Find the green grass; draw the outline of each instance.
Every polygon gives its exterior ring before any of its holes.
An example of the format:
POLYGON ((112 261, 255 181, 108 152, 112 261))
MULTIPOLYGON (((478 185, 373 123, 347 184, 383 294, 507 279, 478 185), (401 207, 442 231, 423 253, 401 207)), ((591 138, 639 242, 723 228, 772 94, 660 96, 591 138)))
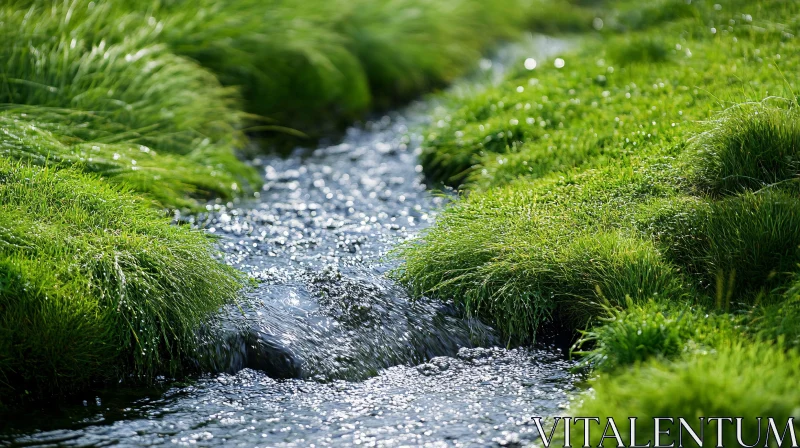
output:
MULTIPOLYGON (((5 37, 0 68, 0 103, 4 103, 2 144, 5 156, 38 162, 73 163, 87 170, 111 177, 171 208, 197 208, 199 202, 214 197, 229 199, 260 185, 259 175, 236 158, 235 150, 244 144, 239 98, 235 91, 221 85, 214 74, 185 58, 173 54, 166 46, 155 41, 145 28, 134 29, 116 42, 95 36, 94 30, 107 25, 109 8, 101 5, 95 13, 76 14, 66 26, 64 11, 56 7, 51 10, 0 8, 0 33, 5 37)), ((73 8, 87 7, 79 1, 73 8)), ((130 19, 123 15, 120 26, 130 19)))
MULTIPOLYGON (((752 444, 758 437, 757 417, 775 419, 779 433, 783 431, 789 417, 796 417, 800 397, 794 381, 800 371, 800 358, 796 352, 787 352, 773 345, 762 343, 727 342, 714 351, 699 351, 668 364, 654 359, 593 383, 593 394, 584 398, 574 411, 580 416, 601 416, 601 425, 593 425, 590 446, 616 446, 612 439, 599 442, 608 417, 614 418, 626 444, 630 441, 628 418, 632 416, 638 417, 636 431, 639 445, 654 439, 654 417, 673 418, 676 423, 672 425, 667 424, 663 429, 671 428, 670 436, 662 437, 663 444, 677 443, 677 418, 683 417, 699 435, 700 428, 697 417, 742 417, 744 422, 743 433, 745 443, 752 444)), ((736 424, 725 422, 722 429, 723 439, 726 445, 734 445, 736 440, 736 424)), ((717 446, 717 431, 716 422, 705 426, 704 446, 717 446)), ((572 436, 572 446, 583 445, 583 427, 578 423, 572 436)), ((684 446, 697 446, 684 431, 684 446)), ((766 441, 766 427, 761 427, 761 446, 766 441)))
POLYGON ((37 30, 48 33, 78 34, 93 41, 116 45, 129 40, 131 35, 137 35, 149 45, 160 45, 171 53, 191 59, 213 72, 223 84, 241 89, 245 109, 253 115, 247 129, 285 136, 302 134, 318 137, 349 123, 375 108, 382 108, 448 82, 470 69, 481 53, 500 39, 515 38, 522 29, 547 27, 547 31, 575 29, 576 23, 591 24, 590 11, 558 0, 518 0, 499 2, 459 0, 444 3, 425 0, 397 0, 382 2, 371 0, 298 1, 216 0, 158 2, 149 0, 56 2, 52 0, 14 0, 11 11, 36 18, 37 30), (556 12, 560 22, 549 19, 556 12), (70 13, 69 23, 60 20, 70 13), (298 132, 284 133, 289 127, 298 132))
MULTIPOLYGON (((67 120, 57 117, 51 122, 41 115, 33 119, 28 108, 16 108, 0 112, 0 156, 42 165, 73 166, 84 171, 101 175, 111 182, 144 194, 166 207, 182 209, 197 209, 199 201, 217 197, 229 200, 241 193, 245 186, 241 180, 254 177, 249 169, 239 164, 234 155, 214 155, 219 158, 217 163, 210 164, 211 158, 199 154, 186 157, 174 154, 158 152, 150 147, 131 143, 106 143, 99 141, 86 141, 64 136, 69 132, 75 132, 67 120)), ((66 113, 77 119, 81 114, 71 111, 66 113)), ((50 112, 50 118, 58 112, 50 112)), ((40 107, 37 112, 44 112, 40 107)))
POLYGON ((499 324, 502 330, 519 340, 531 340, 539 326, 556 312, 574 328, 581 328, 593 317, 603 312, 603 304, 625 305, 627 295, 640 302, 658 294, 677 297, 689 291, 679 270, 663 257, 655 244, 632 230, 637 202, 649 197, 671 197, 679 172, 651 167, 638 163, 625 168, 576 172, 532 182, 520 181, 483 192, 475 192, 446 210, 421 238, 402 247, 397 254, 407 261, 393 274, 417 294, 430 295, 463 303, 468 310, 499 324))
MULTIPOLYGON (((516 336, 530 337, 550 312, 566 303, 594 303, 598 289, 611 303, 624 304, 625 295, 640 299, 659 292, 664 297, 689 297, 702 304, 749 305, 786 287, 798 261, 797 206, 793 194, 796 106, 794 99, 760 102, 764 96, 792 92, 793 84, 780 74, 797 66, 795 59, 778 57, 798 45, 791 39, 766 39, 751 27, 800 13, 795 6, 781 2, 760 2, 759 14, 740 22, 736 2, 719 10, 702 5, 638 34, 620 36, 611 31, 599 42, 590 39, 576 52, 560 56, 566 63, 561 69, 548 60, 532 71, 516 72, 502 84, 468 98, 450 97, 442 122, 428 132, 422 155, 423 168, 432 181, 458 185, 471 194, 446 211, 432 229, 397 253, 407 261, 396 275, 417 292, 463 301, 516 336), (614 269, 575 262, 576 247, 594 263, 609 263, 614 269), (731 22, 714 35, 706 24, 731 22), (631 257, 623 263, 613 249, 631 257), (735 182, 737 187, 716 186, 721 182, 735 182)), ((570 310, 579 323, 595 313, 570 310)), ((663 2, 660 7, 671 9, 675 2, 663 2)))
POLYGON ((799 50, 800 4, 775 0, 715 2, 671 0, 649 3, 608 1, 601 36, 587 36, 578 49, 538 63, 534 70, 512 69, 506 81, 471 96, 448 95, 442 102, 445 106, 426 131, 421 158, 424 172, 432 183, 459 187, 461 194, 418 239, 405 243, 394 254, 404 262, 393 274, 415 294, 456 301, 494 325, 513 341, 531 341, 541 326, 556 318, 578 342, 573 352, 598 376, 591 381, 594 392, 582 396, 569 411, 573 415, 628 417, 663 417, 796 415, 798 398, 787 386, 797 374, 800 325, 797 302, 797 277, 800 273, 800 204, 797 200, 798 81, 787 74, 800 70, 800 61, 790 56, 799 50))
POLYGON ((654 358, 675 359, 693 346, 708 346, 709 333, 716 333, 704 331, 708 326, 714 326, 715 322, 710 324, 704 321, 708 319, 689 306, 653 301, 649 301, 641 305, 635 305, 631 302, 625 304, 625 309, 608 308, 608 316, 598 319, 602 323, 581 333, 581 337, 574 347, 572 353, 581 356, 581 364, 599 370, 612 371, 618 368, 636 364, 654 358), (588 351, 580 351, 585 346, 588 351))
POLYGON ((778 184, 782 187, 790 187, 792 183, 796 183, 800 170, 800 115, 797 102, 774 98, 770 101, 743 104, 728 110, 706 123, 704 131, 695 138, 699 161, 697 180, 699 186, 714 195, 726 195, 746 191, 756 191, 778 184))
POLYGON ((194 332, 198 324, 225 303, 232 301, 242 285, 242 276, 215 259, 212 241, 202 232, 172 225, 169 219, 138 198, 103 181, 68 169, 43 168, 0 159, 0 330, 0 397, 4 401, 62 395, 79 390, 97 381, 125 379, 146 380, 157 374, 177 374, 196 344, 194 332))

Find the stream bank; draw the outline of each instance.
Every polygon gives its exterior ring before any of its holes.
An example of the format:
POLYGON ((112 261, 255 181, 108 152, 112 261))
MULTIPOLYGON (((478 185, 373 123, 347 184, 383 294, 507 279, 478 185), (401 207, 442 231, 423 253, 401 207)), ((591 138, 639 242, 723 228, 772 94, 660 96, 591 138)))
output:
MULTIPOLYGON (((412 301, 404 290, 384 275, 395 264, 384 257, 397 243, 412 238, 429 225, 449 197, 428 192, 418 161, 421 125, 429 121, 437 100, 431 98, 349 130, 341 142, 309 151, 299 150, 287 158, 263 158, 252 163, 263 172, 265 184, 256 202, 208 206, 208 212, 187 219, 219 237, 226 261, 256 279, 256 288, 220 314, 202 333, 200 365, 212 370, 188 385, 169 385, 143 395, 121 391, 87 397, 76 405, 16 417, 0 440, 14 444, 79 446, 165 444, 244 446, 384 446, 409 445, 452 446, 521 445, 538 437, 530 417, 562 413, 576 380, 563 353, 552 347, 505 349, 495 330, 465 315, 454 305, 423 298, 412 301)), ((452 87, 466 91, 500 79, 508 64, 522 56, 543 58, 564 50, 566 42, 539 36, 500 51, 494 60, 484 60, 482 73, 452 87)))

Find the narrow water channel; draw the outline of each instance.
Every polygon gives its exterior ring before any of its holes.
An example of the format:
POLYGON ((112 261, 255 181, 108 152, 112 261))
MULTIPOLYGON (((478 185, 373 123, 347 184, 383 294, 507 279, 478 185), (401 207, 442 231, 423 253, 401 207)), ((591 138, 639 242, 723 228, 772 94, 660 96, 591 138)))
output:
MULTIPOLYGON (((449 198, 427 191, 417 161, 421 125, 429 121, 436 104, 427 100, 349 130, 341 142, 309 151, 299 150, 289 158, 262 158, 253 162, 263 170, 266 182, 257 200, 238 205, 210 205, 208 213, 192 218, 194 224, 220 236, 226 261, 251 275, 258 282, 237 305, 223 311, 200 335, 201 365, 209 372, 187 384, 168 384, 150 391, 98 393, 50 411, 19 414, 0 437, 0 444, 86 446, 199 445, 263 447, 362 446, 526 446, 538 437, 530 416, 561 414, 576 381, 562 352, 549 347, 505 349, 492 328, 465 316, 453 305, 425 299, 413 301, 384 274, 394 265, 384 257, 391 248, 425 228, 449 198)), ((537 37, 503 50, 494 61, 483 62, 484 74, 458 84, 455 89, 475 89, 501 75, 507 61, 523 56, 540 59, 564 50, 564 41, 537 37)))

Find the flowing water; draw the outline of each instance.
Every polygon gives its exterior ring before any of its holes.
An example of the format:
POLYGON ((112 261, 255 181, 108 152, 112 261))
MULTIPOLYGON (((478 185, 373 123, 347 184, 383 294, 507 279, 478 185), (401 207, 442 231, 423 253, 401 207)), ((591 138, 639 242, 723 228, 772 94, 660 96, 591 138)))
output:
MULTIPOLYGON (((561 414, 576 381, 563 354, 553 347, 505 349, 492 328, 466 316, 454 305, 427 299, 410 300, 405 291, 385 276, 395 263, 386 258, 387 251, 427 227, 449 195, 433 195, 426 189, 417 160, 420 136, 415 134, 430 119, 435 103, 431 99, 349 130, 340 143, 294 154, 287 158, 264 158, 253 162, 263 170, 266 183, 257 200, 241 204, 209 205, 208 213, 190 218, 193 224, 219 236, 227 262, 250 274, 257 282, 238 305, 224 310, 200 333, 198 365, 209 372, 187 384, 168 383, 152 389, 108 391, 45 411, 21 413, 5 422, 1 444, 89 446, 111 445, 330 446, 522 446, 538 438, 531 417, 561 414)), ((481 87, 501 75, 508 61, 523 56, 540 58, 564 50, 564 41, 536 38, 502 51, 495 61, 483 61, 484 74, 455 87, 467 90, 481 87)))

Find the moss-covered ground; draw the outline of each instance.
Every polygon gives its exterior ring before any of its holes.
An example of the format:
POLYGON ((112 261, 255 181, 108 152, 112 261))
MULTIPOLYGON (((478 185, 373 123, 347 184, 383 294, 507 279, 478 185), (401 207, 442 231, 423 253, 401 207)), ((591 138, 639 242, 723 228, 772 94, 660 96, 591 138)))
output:
MULTIPOLYGON (((454 300, 498 327, 514 341, 532 341, 542 327, 557 320, 578 341, 574 351, 594 373, 593 391, 574 403, 570 413, 585 416, 642 417, 644 441, 653 436, 652 417, 752 416, 746 434, 754 435, 755 416, 797 417, 799 399, 794 386, 798 372, 800 225, 798 178, 800 169, 800 104, 798 98, 800 3, 776 0, 742 1, 664 0, 646 3, 611 1, 593 23, 601 31, 587 33, 577 49, 548 61, 522 62, 502 84, 473 95, 451 95, 427 134, 422 155, 423 170, 432 183, 459 187, 462 197, 442 212, 435 226, 396 253, 406 262, 393 274, 417 294, 454 300)), ((575 444, 582 442, 583 429, 577 427, 575 444)), ((591 444, 599 444, 604 421, 591 444)))
POLYGON ((577 6, 550 0, 479 1, 373 0, 278 1, 246 0, 11 0, 0 3, 0 232, 0 405, 25 399, 61 396, 102 381, 148 381, 157 375, 180 373, 193 348, 194 328, 223 304, 232 301, 242 284, 241 275, 216 260, 212 243, 201 233, 173 225, 161 209, 200 210, 210 198, 227 202, 259 189, 261 177, 238 157, 253 136, 318 136, 373 111, 445 83, 464 72, 493 43, 544 23, 543 17, 559 12, 558 29, 591 29, 593 16, 577 6))

